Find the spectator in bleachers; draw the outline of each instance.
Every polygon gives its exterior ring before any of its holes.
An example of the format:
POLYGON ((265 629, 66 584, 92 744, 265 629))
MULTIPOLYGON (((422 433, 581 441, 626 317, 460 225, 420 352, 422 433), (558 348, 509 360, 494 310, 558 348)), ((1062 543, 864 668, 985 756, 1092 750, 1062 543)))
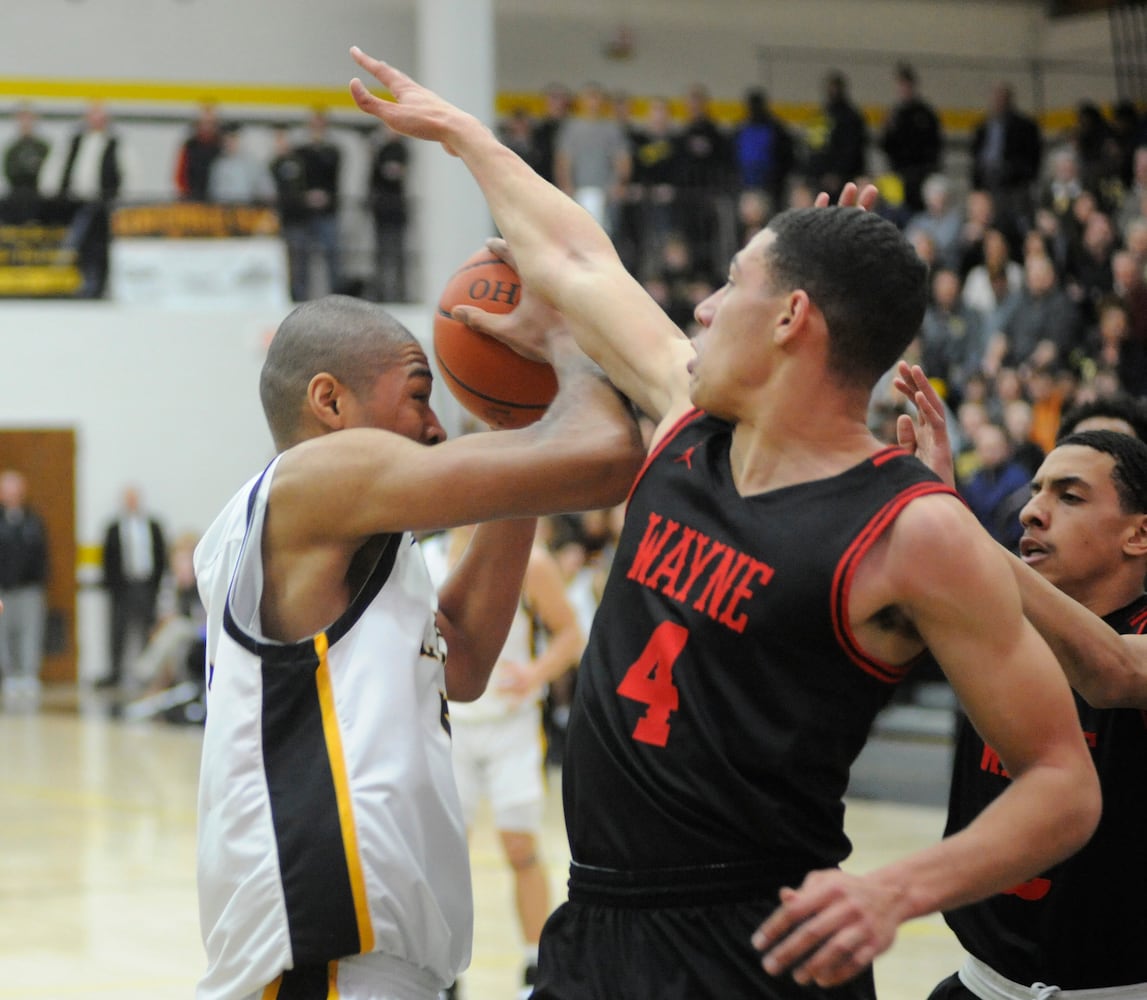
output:
POLYGON ((409 151, 405 138, 380 121, 368 179, 368 198, 374 225, 375 270, 372 292, 378 302, 403 302, 407 300, 406 270, 407 244, 406 238, 409 220, 406 186, 409 163, 409 151))
POLYGON ((1032 188, 1039 175, 1042 158, 1043 140, 1037 121, 1015 109, 1013 87, 1003 82, 994 85, 987 117, 974 131, 971 145, 972 169, 972 186, 990 191, 995 198, 997 213, 1009 220, 1010 224, 1021 230, 1026 229, 1032 215, 1032 188))
POLYGON ((726 198, 734 173, 732 148, 729 137, 711 114, 709 91, 704 85, 694 84, 688 90, 686 96, 687 118, 677 135, 679 228, 693 248, 698 264, 707 270, 713 270, 720 256, 722 267, 725 256, 718 244, 720 203, 726 198))
POLYGON ((994 196, 990 192, 980 189, 973 189, 967 193, 964 201, 963 218, 958 244, 960 273, 966 278, 974 267, 984 262, 984 239, 987 232, 994 229, 1004 236, 1010 251, 1013 246, 1017 246, 1020 239, 1019 233, 997 214, 994 196))
POLYGON ((1037 207, 1049 210, 1062 220, 1069 216, 1075 199, 1083 192, 1084 186, 1081 176, 1078 152, 1071 146, 1059 146, 1049 154, 1049 175, 1040 186, 1037 202, 1037 207))
POLYGON ((737 215, 738 239, 741 245, 745 245, 754 235, 765 228, 773 212, 771 199, 764 191, 753 188, 742 190, 737 201, 737 215))
POLYGON ((273 130, 273 152, 269 167, 276 191, 276 206, 280 224, 280 229, 287 251, 290 296, 295 303, 306 299, 309 285, 309 265, 307 185, 305 162, 292 142, 289 126, 279 123, 273 130))
MULTIPOLYGON (((339 233, 339 195, 341 179, 342 156, 340 147, 329 138, 329 123, 325 109, 315 108, 307 121, 308 138, 298 149, 306 177, 307 233, 308 256, 317 252, 321 257, 325 267, 328 292, 342 291, 339 233)), ((308 298, 314 297, 313 290, 309 290, 308 298)))
POLYGON ((206 102, 201 105, 191 133, 180 146, 175 169, 175 186, 177 194, 182 200, 201 202, 206 201, 211 164, 220 153, 223 145, 216 103, 206 102))
POLYGON ((1145 216, 1144 207, 1147 202, 1147 146, 1140 146, 1135 149, 1132 155, 1132 175, 1128 186, 1123 195, 1118 211, 1118 223, 1123 231, 1132 220, 1145 216))
POLYGON ((629 181, 632 168, 628 139, 619 123, 609 114, 604 92, 598 83, 589 83, 581 91, 578 98, 578 114, 566 120, 558 134, 554 166, 556 184, 586 209, 608 233, 616 234, 617 207, 629 181))
POLYGON ((962 297, 964 305, 978 314, 985 333, 989 336, 1003 327, 1016 308, 1023 293, 1024 279, 1023 267, 1012 259, 1009 246, 1003 234, 996 229, 987 229, 983 241, 984 261, 969 271, 963 285, 962 297))
POLYGON ((921 330, 921 364, 930 377, 941 380, 944 387, 943 395, 951 405, 958 405, 961 399, 962 387, 972 373, 981 370, 987 342, 983 319, 980 313, 965 304, 961 296, 962 289, 958 273, 953 269, 941 267, 933 271, 931 278, 932 293, 921 330))
POLYGON ((1115 156, 1118 166, 1118 178, 1124 191, 1131 185, 1133 172, 1133 157, 1140 127, 1140 117, 1134 102, 1127 98, 1116 101, 1112 110, 1111 129, 1113 145, 1116 151, 1115 156))
POLYGON ((1116 246, 1116 236, 1110 219, 1106 214, 1096 211, 1089 216, 1077 252, 1069 262, 1069 272, 1064 283, 1067 291, 1079 309, 1081 323, 1092 324, 1097 320, 1097 303, 1113 291, 1112 257, 1116 246))
POLYGON ((1107 211, 1117 208, 1120 190, 1119 174, 1121 153, 1109 123, 1097 105, 1089 100, 1082 100, 1077 106, 1077 120, 1072 136, 1072 145, 1079 159, 1080 177, 1083 185, 1096 194, 1103 209, 1107 211))
POLYGON ((868 128, 862 113, 849 97, 847 79, 843 73, 834 70, 827 75, 824 82, 824 99, 820 118, 808 134, 809 156, 807 171, 817 189, 828 192, 831 201, 835 201, 845 183, 867 172, 868 128))
POLYGON ((1053 263, 1049 259, 1037 256, 1026 261, 1024 266, 1025 282, 1023 292, 1012 313, 998 329, 992 333, 985 364, 988 373, 996 372, 1001 365, 1020 366, 1031 368, 1055 367, 1066 363, 1080 343, 1081 327, 1077 307, 1059 284, 1053 263))
POLYGON ((1010 551, 1014 551, 1022 534, 1018 513, 1030 496, 1030 474, 1013 456, 1007 432, 999 423, 987 423, 976 430, 973 440, 979 466, 971 478, 959 485, 961 494, 976 517, 992 537, 1010 551))
POLYGON ((206 193, 206 200, 213 203, 244 205, 271 205, 275 199, 275 185, 267 166, 244 148, 242 129, 236 124, 230 124, 221 130, 222 144, 219 154, 210 163, 206 193))
POLYGON ((620 128, 625 140, 630 163, 628 179, 619 191, 614 210, 615 231, 613 236, 615 247, 630 274, 640 274, 643 259, 644 229, 645 225, 643 197, 643 189, 636 177, 636 154, 645 137, 643 126, 635 119, 635 101, 627 91, 616 91, 607 97, 613 118, 620 128))
POLYGON ((1032 404, 1025 398, 1011 400, 1003 409, 1002 420, 1013 459, 1024 469, 1030 479, 1042 463, 1046 451, 1032 438, 1034 421, 1032 404))
POLYGON ((17 108, 16 115, 17 135, 5 148, 3 156, 3 169, 8 188, 7 195, 6 220, 18 224, 37 217, 40 199, 40 174, 50 151, 50 143, 37 131, 38 117, 30 104, 24 103, 17 108))
POLYGON ((904 193, 904 203, 909 213, 919 213, 925 210, 925 200, 922 189, 926 178, 936 172, 940 166, 943 140, 939 118, 932 106, 919 95, 917 74, 911 65, 901 62, 896 67, 895 74, 897 101, 890 113, 880 138, 880 144, 887 157, 892 171, 899 177, 904 193))
POLYGON ((767 194, 772 205, 781 204, 786 183, 794 164, 794 141, 786 125, 772 113, 764 89, 754 88, 746 92, 744 100, 744 118, 733 134, 733 156, 741 188, 759 190, 767 194))
POLYGON ((963 220, 959 206, 952 197, 952 181, 943 173, 933 173, 923 183, 922 194, 924 209, 911 217, 905 231, 910 241, 915 232, 925 232, 933 239, 936 257, 942 266, 958 269, 960 262, 960 239, 963 220))
POLYGON ((1147 283, 1142 266, 1128 249, 1116 251, 1112 256, 1112 290, 1121 300, 1127 308, 1129 325, 1128 336, 1130 341, 1147 344, 1147 283))
POLYGON ((536 160, 533 164, 537 173, 549 181, 556 182, 555 159, 558 132, 571 115, 573 104, 573 96, 567 87, 558 83, 552 83, 546 86, 544 93, 545 108, 542 117, 534 127, 533 138, 536 160))

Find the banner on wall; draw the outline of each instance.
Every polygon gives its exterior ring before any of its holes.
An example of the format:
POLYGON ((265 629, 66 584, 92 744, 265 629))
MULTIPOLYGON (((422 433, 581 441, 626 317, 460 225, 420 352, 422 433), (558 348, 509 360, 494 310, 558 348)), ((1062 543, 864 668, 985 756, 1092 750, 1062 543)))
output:
POLYGON ((81 289, 82 281, 77 252, 72 239, 71 223, 75 213, 75 205, 38 199, 32 200, 10 197, 0 200, 0 297, 42 298, 71 297, 81 289))
POLYGON ((274 209, 256 205, 230 205, 182 202, 133 205, 117 208, 113 215, 109 298, 120 303, 163 305, 181 308, 283 307, 289 304, 286 253, 279 234, 279 219, 274 209))

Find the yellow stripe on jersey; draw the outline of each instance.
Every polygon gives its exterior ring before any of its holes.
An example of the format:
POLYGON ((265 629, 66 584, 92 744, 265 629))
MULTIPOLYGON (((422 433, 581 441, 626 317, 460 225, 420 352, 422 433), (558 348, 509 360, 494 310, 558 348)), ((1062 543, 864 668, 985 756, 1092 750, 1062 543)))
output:
POLYGON ((282 984, 282 974, 265 987, 261 994, 260 1000, 277 1000, 278 995, 282 984))
POLYGON ((358 845, 346 765, 334 702, 328 658, 328 641, 325 633, 320 633, 314 637, 314 646, 319 662, 316 678, 324 734, 337 802, 345 855, 353 898, 362 954, 374 951, 374 935, 367 902, 365 880, 358 845))

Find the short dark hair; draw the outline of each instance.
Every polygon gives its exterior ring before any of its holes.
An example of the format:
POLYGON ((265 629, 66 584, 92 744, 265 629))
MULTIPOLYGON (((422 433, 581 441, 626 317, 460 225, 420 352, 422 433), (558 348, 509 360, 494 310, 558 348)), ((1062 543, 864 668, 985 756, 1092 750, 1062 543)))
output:
POLYGON ((259 392, 266 419, 277 448, 282 450, 295 443, 307 388, 316 374, 327 371, 358 396, 365 394, 378 376, 395 362, 400 348, 416 338, 381 306, 345 295, 329 295, 300 305, 283 320, 271 341, 260 375, 259 392))
POLYGON ((1147 513, 1147 442, 1120 432, 1104 430, 1093 430, 1069 435, 1056 442, 1056 448, 1075 445, 1086 447, 1110 455, 1114 461, 1112 478, 1123 512, 1130 514, 1147 513))
POLYGON ((1147 441, 1147 403, 1142 400, 1127 393, 1118 393, 1072 407, 1062 415, 1057 435, 1060 440, 1072 433, 1081 422, 1094 417, 1118 419, 1126 422, 1140 440, 1147 441))
POLYGON ((775 283, 785 290, 803 289, 825 318, 829 332, 829 368, 844 383, 873 385, 897 360, 920 330, 928 299, 927 267, 894 223, 859 208, 838 207, 791 209, 774 216, 766 228, 776 235, 766 257, 775 283))

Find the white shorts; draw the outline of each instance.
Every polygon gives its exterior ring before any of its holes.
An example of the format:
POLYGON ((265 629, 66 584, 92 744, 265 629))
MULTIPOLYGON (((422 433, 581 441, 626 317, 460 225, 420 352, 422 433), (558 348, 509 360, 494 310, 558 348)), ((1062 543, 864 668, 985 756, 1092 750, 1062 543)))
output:
POLYGON ((534 705, 525 710, 498 719, 475 721, 453 717, 451 721, 454 769, 466 826, 472 827, 479 803, 485 798, 489 801, 497 831, 540 834, 544 809, 545 781, 543 758, 543 736, 540 712, 534 705))

